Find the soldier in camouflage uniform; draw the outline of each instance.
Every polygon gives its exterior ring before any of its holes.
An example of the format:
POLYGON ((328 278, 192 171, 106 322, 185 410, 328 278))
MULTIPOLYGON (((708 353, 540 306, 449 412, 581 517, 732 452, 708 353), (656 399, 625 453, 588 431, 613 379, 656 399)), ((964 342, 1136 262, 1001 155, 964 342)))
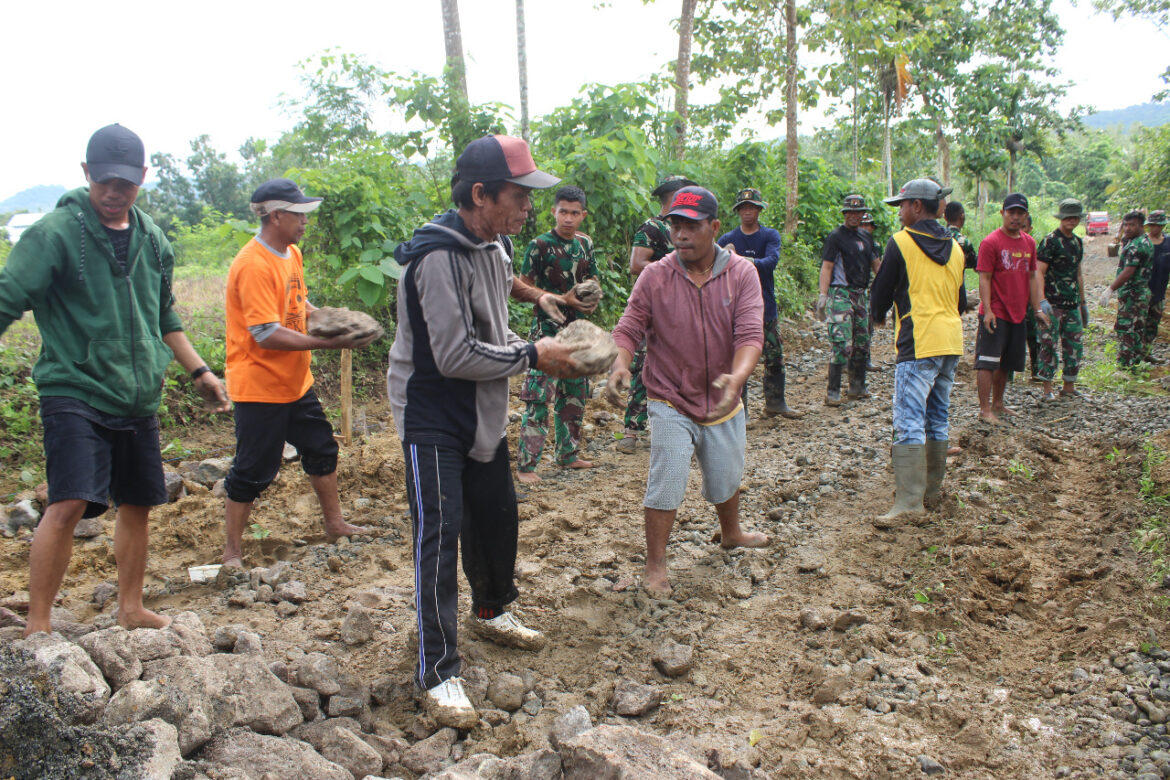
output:
POLYGON ((1037 263, 1044 280, 1045 298, 1052 307, 1049 325, 1040 329, 1039 364, 1038 375, 1043 383, 1042 401, 1054 401, 1053 385, 1058 359, 1058 342, 1062 350, 1063 364, 1061 397, 1074 398, 1080 395, 1074 387, 1083 355, 1083 330, 1087 317, 1087 306, 1084 301, 1082 265, 1083 255, 1083 241, 1074 231, 1083 217, 1082 204, 1078 200, 1070 198, 1060 202, 1056 218, 1060 220, 1059 227, 1041 240, 1037 249, 1037 263))
POLYGON ((1157 210, 1150 213, 1146 221, 1147 236, 1152 244, 1154 252, 1153 268, 1150 280, 1151 297, 1148 308, 1145 333, 1143 339, 1143 359, 1154 363, 1151 352, 1162 318, 1167 285, 1170 280, 1170 242, 1166 241, 1163 233, 1167 218, 1165 211, 1157 210))
POLYGON ((977 253, 975 248, 962 232, 965 222, 965 209, 961 202, 951 201, 945 206, 945 218, 948 230, 963 252, 965 269, 975 270, 977 261, 977 253))
MULTIPOLYGON (((758 189, 746 188, 738 192, 733 210, 739 216, 740 226, 720 236, 715 242, 722 247, 731 246, 735 253, 752 261, 759 277, 764 300, 764 344, 762 358, 765 367, 763 385, 766 416, 781 415, 786 418, 797 419, 802 415, 788 407, 785 397, 785 374, 783 345, 778 325, 778 308, 776 303, 774 285, 774 272, 780 258, 781 238, 779 231, 759 224, 760 213, 767 207, 758 189)), ((741 391, 745 410, 747 406, 747 382, 741 391)))
MULTIPOLYGON (((576 319, 579 313, 592 313, 598 303, 583 305, 570 293, 576 283, 598 276, 591 239, 577 230, 587 214, 585 193, 578 187, 566 186, 556 190, 552 212, 556 223, 555 228, 531 241, 525 253, 520 271, 520 279, 537 288, 563 296, 568 306, 563 311, 566 325, 576 319)), ((526 404, 521 424, 517 467, 519 480, 528 483, 538 482, 541 478, 535 472, 548 432, 548 402, 554 401, 555 460, 559 466, 576 469, 591 468, 594 464, 578 457, 580 429, 588 393, 588 379, 556 379, 536 369, 530 369, 519 396, 526 404)), ((555 336, 563 325, 556 323, 540 306, 535 306, 529 340, 555 336)))
POLYGON ((872 235, 860 229, 860 222, 867 209, 862 195, 847 195, 843 204, 844 224, 833 231, 826 237, 823 248, 816 315, 819 320, 828 322, 828 335, 832 348, 825 405, 838 407, 842 402, 840 394, 842 372, 848 364, 850 377, 848 396, 857 399, 870 397, 865 382, 870 342, 869 319, 869 285, 872 273, 876 271, 878 264, 872 244, 872 235))
POLYGON ((1102 307, 1106 307, 1115 290, 1118 295, 1118 312, 1115 328, 1118 340, 1118 363, 1123 368, 1131 368, 1137 365, 1143 354, 1143 341, 1150 297, 1149 281, 1152 274, 1154 248, 1143 229, 1145 218, 1143 213, 1135 210, 1125 214, 1122 225, 1122 242, 1119 253, 1119 272, 1110 286, 1106 288, 1099 301, 1102 307))
MULTIPOLYGON (((694 186, 694 182, 683 176, 674 175, 663 178, 651 194, 660 201, 660 212, 640 225, 633 238, 630 256, 630 272, 636 278, 647 265, 660 259, 674 250, 670 237, 670 227, 664 216, 667 212, 674 193, 686 186, 694 186)), ((641 344, 635 353, 630 366, 631 384, 624 420, 624 433, 615 446, 620 452, 631 453, 635 451, 638 441, 647 432, 647 398, 641 375, 645 359, 645 344, 641 344)))

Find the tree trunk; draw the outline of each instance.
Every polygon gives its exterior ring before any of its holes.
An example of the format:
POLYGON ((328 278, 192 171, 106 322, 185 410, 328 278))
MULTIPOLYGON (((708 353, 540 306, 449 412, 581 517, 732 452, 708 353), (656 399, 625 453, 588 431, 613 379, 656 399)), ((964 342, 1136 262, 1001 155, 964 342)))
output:
POLYGON ((852 116, 852 175, 853 183, 856 184, 859 174, 859 146, 858 123, 858 83, 859 77, 856 51, 853 47, 852 57, 853 71, 852 116))
POLYGON ((458 6, 458 0, 441 0, 446 58, 444 78, 448 92, 451 136, 450 141, 456 155, 472 140, 469 113, 469 103, 458 6))
POLYGON ((883 91, 884 138, 883 147, 883 163, 884 175, 887 191, 887 196, 893 196, 894 192, 892 165, 892 151, 890 127, 890 95, 883 91))
POLYGON ((675 105, 676 121, 674 129, 675 158, 681 160, 685 158, 685 146, 689 113, 689 83, 694 17, 697 0, 682 0, 681 14, 679 22, 679 44, 675 78, 676 85, 675 105))
POLYGON ((530 141, 528 94, 528 80, 524 5, 523 0, 516 0, 516 14, 517 46, 519 79, 521 114, 521 135, 526 141, 530 141))
POLYGON ((1009 164, 1007 180, 1007 189, 1010 194, 1016 192, 1015 177, 1016 158, 1017 154, 1015 149, 1009 146, 1009 164))
POLYGON ((786 28, 786 60, 785 85, 786 105, 785 112, 786 134, 786 206, 785 233, 790 243, 794 241, 797 229, 798 179, 798 166, 799 152, 797 130, 797 23, 796 0, 785 0, 786 28))
POLYGON ((937 167, 942 182, 946 185, 950 180, 951 157, 950 152, 949 142, 946 136, 942 119, 940 117, 936 119, 936 138, 938 149, 938 163, 937 167))

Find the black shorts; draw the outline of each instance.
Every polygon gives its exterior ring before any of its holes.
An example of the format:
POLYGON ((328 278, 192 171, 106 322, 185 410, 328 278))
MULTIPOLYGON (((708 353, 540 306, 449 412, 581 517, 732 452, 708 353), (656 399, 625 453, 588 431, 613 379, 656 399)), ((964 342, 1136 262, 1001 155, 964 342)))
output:
POLYGON ((332 429, 314 392, 310 389, 301 399, 290 403, 236 402, 234 412, 237 451, 224 486, 228 499, 249 504, 275 479, 280 467, 285 442, 292 444, 300 454, 302 467, 305 473, 312 476, 325 476, 336 471, 338 447, 332 429))
POLYGON ((105 414, 76 399, 64 397, 42 397, 41 403, 49 503, 79 499, 88 502, 82 517, 94 517, 105 513, 112 499, 113 505, 153 506, 167 503, 168 498, 163 474, 157 417, 119 417, 105 414))
POLYGON ((988 332, 980 318, 975 347, 975 370, 988 370, 1023 371, 1026 363, 1026 327, 1024 322, 1013 323, 997 318, 994 332, 988 332))

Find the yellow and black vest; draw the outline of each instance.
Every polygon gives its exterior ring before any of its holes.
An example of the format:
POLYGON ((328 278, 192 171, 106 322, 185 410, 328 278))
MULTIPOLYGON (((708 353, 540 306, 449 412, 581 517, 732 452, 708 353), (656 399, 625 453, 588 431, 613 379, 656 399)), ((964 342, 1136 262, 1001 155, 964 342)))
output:
POLYGON ((899 361, 949 355, 961 355, 963 351, 962 326, 958 307, 959 291, 963 284, 964 256, 957 242, 952 240, 951 255, 945 266, 930 258, 917 244, 907 227, 892 236, 904 258, 909 288, 904 295, 895 295, 894 308, 896 319, 895 335, 899 361))

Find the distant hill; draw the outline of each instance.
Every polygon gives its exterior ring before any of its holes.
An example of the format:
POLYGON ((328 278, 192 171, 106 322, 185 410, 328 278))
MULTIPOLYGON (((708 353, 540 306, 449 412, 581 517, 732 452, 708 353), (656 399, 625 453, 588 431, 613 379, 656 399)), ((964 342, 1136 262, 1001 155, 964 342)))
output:
POLYGON ((1119 126, 1123 129, 1128 129, 1135 124, 1140 124, 1147 127, 1159 126, 1170 122, 1170 101, 1161 103, 1146 103, 1121 109, 1098 112, 1085 117, 1083 121, 1086 126, 1096 129, 1104 129, 1119 126))
POLYGON ((33 212, 50 211, 56 204, 58 200, 67 190, 61 186, 39 185, 20 192, 0 202, 0 213, 19 211, 23 210, 33 212))

